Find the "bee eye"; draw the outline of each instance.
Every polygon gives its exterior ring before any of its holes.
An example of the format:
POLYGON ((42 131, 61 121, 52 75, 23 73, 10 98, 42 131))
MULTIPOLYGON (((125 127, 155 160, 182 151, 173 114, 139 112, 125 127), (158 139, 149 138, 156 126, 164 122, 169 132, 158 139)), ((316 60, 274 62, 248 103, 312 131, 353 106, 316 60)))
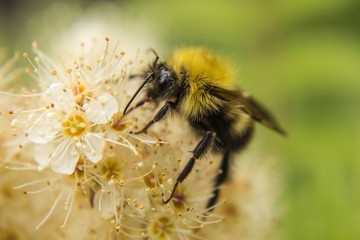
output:
POLYGON ((159 79, 159 83, 162 84, 166 82, 169 78, 169 75, 167 74, 165 75, 161 75, 161 77, 159 79))
POLYGON ((163 69, 162 69, 160 73, 160 75, 159 80, 158 80, 160 84, 163 84, 170 81, 172 78, 171 72, 169 70, 163 69))

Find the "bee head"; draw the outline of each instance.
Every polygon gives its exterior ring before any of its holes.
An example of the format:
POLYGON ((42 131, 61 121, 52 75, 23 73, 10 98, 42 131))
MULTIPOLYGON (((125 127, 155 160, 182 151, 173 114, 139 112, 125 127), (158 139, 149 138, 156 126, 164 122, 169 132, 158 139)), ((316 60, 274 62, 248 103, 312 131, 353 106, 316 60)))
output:
POLYGON ((129 101, 124 110, 123 115, 125 115, 128 109, 133 101, 142 89, 145 89, 147 97, 154 100, 168 100, 178 96, 179 94, 179 88, 177 85, 178 80, 176 75, 174 71, 164 63, 158 63, 159 56, 153 51, 155 53, 156 57, 155 61, 149 66, 146 69, 143 73, 142 76, 145 80, 139 87, 129 101))
POLYGON ((174 92, 176 80, 176 76, 172 70, 167 67, 164 63, 159 63, 155 65, 151 68, 152 76, 148 84, 147 89, 147 93, 148 97, 155 99, 160 99, 165 100, 174 97, 174 92))

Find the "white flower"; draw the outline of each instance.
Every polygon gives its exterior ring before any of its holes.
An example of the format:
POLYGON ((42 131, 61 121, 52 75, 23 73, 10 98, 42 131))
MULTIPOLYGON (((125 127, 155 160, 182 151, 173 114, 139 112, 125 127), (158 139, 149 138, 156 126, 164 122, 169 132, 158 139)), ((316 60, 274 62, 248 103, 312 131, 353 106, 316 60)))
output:
MULTIPOLYGON (((109 49, 109 39, 106 37, 106 47, 101 56, 98 49, 92 51, 85 57, 81 56, 77 57, 75 61, 68 61, 74 57, 65 55, 61 56, 61 64, 57 64, 45 54, 37 48, 37 43, 33 43, 33 50, 37 56, 35 59, 37 64, 35 68, 38 82, 45 88, 52 84, 60 82, 68 86, 75 97, 75 102, 81 105, 83 104, 84 98, 93 98, 98 96, 105 92, 107 93, 111 92, 110 83, 118 82, 124 78, 126 73, 122 59, 125 54, 123 51, 115 53, 117 47, 116 45, 110 54, 109 49)), ((80 48, 84 49, 84 44, 81 44, 80 48)))
POLYGON ((96 133, 92 132, 92 126, 99 124, 105 124, 108 120, 118 109, 118 105, 116 99, 109 94, 104 94, 84 105, 84 107, 79 106, 74 100, 74 96, 71 90, 62 83, 56 83, 51 85, 45 93, 45 105, 49 107, 40 114, 31 113, 28 118, 32 125, 27 129, 26 135, 30 141, 37 144, 34 149, 34 158, 41 168, 46 167, 50 161, 53 171, 65 174, 72 174, 78 161, 79 157, 83 154, 89 160, 94 163, 98 162, 102 157, 102 150, 104 142, 102 133, 96 133))
MULTIPOLYGON (((129 148, 137 155, 136 150, 126 138, 121 135, 119 129, 111 128, 110 118, 120 110, 118 101, 114 96, 120 99, 124 98, 124 90, 120 95, 119 88, 126 74, 126 69, 121 62, 124 52, 116 53, 116 46, 109 54, 108 43, 110 39, 106 38, 107 45, 105 51, 101 55, 81 56, 72 61, 64 56, 58 65, 37 48, 37 43, 32 44, 34 51, 37 55, 35 63, 30 60, 27 53, 24 53, 34 71, 33 75, 28 67, 27 72, 37 80, 41 89, 41 93, 27 93, 22 95, 8 94, 10 96, 18 96, 24 98, 25 107, 20 110, 9 111, 15 114, 23 115, 13 119, 12 130, 16 132, 23 131, 28 140, 35 144, 34 151, 34 159, 41 169, 51 164, 52 169, 56 172, 64 174, 73 174, 77 162, 87 159, 96 164, 103 156, 103 149, 105 141, 129 148)), ((127 124, 121 124, 125 127, 121 130, 124 134, 128 134, 127 124)))

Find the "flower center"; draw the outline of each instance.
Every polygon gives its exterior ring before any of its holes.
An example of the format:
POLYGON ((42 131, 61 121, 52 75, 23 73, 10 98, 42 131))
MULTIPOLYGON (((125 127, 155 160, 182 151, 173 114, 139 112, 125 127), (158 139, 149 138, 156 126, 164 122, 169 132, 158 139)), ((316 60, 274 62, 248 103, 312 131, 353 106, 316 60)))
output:
POLYGON ((152 188, 156 187, 159 181, 160 185, 161 184, 163 183, 163 179, 160 173, 157 174, 157 178, 156 175, 154 173, 150 173, 152 174, 149 174, 143 177, 144 183, 145 183, 147 187, 152 188))
POLYGON ((159 217, 152 225, 152 233, 153 235, 158 237, 158 239, 168 239, 169 235, 171 235, 172 231, 171 229, 174 227, 169 218, 165 217, 159 217))
POLYGON ((100 171, 102 176, 105 176, 107 180, 110 180, 112 178, 118 179, 120 176, 122 172, 122 168, 119 163, 118 159, 110 158, 108 158, 103 160, 100 166, 100 171))
POLYGON ((181 193, 175 192, 175 193, 172 200, 173 204, 174 204, 175 208, 180 209, 184 209, 185 207, 186 201, 186 197, 181 193))
POLYGON ((62 124, 62 125, 64 129, 64 133, 69 136, 74 137, 82 135, 85 131, 87 126, 85 119, 82 116, 78 115, 70 115, 62 124))

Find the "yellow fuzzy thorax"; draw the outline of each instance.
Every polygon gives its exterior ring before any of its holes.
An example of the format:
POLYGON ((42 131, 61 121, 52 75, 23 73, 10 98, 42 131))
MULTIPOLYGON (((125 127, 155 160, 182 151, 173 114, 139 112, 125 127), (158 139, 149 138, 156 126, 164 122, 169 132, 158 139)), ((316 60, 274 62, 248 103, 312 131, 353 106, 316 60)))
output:
POLYGON ((184 48, 186 49, 181 49, 174 52, 167 62, 173 68, 175 72, 180 72, 183 67, 188 73, 191 81, 195 84, 200 84, 203 82, 209 84, 218 86, 227 89, 231 89, 234 87, 233 82, 235 78, 235 71, 233 67, 227 60, 217 56, 211 54, 208 50, 201 48, 184 48), (200 76, 204 79, 199 80, 200 76))
POLYGON ((198 119, 209 114, 210 113, 218 110, 222 106, 223 102, 209 93, 209 87, 214 86, 229 90, 234 90, 235 88, 234 82, 235 76, 235 71, 232 65, 227 60, 211 54, 209 51, 202 48, 186 48, 175 51, 168 60, 167 63, 180 78, 182 77, 179 73, 184 69, 188 77, 186 79, 180 79, 187 82, 189 86, 189 91, 186 96, 180 107, 182 114, 192 118, 198 119))

